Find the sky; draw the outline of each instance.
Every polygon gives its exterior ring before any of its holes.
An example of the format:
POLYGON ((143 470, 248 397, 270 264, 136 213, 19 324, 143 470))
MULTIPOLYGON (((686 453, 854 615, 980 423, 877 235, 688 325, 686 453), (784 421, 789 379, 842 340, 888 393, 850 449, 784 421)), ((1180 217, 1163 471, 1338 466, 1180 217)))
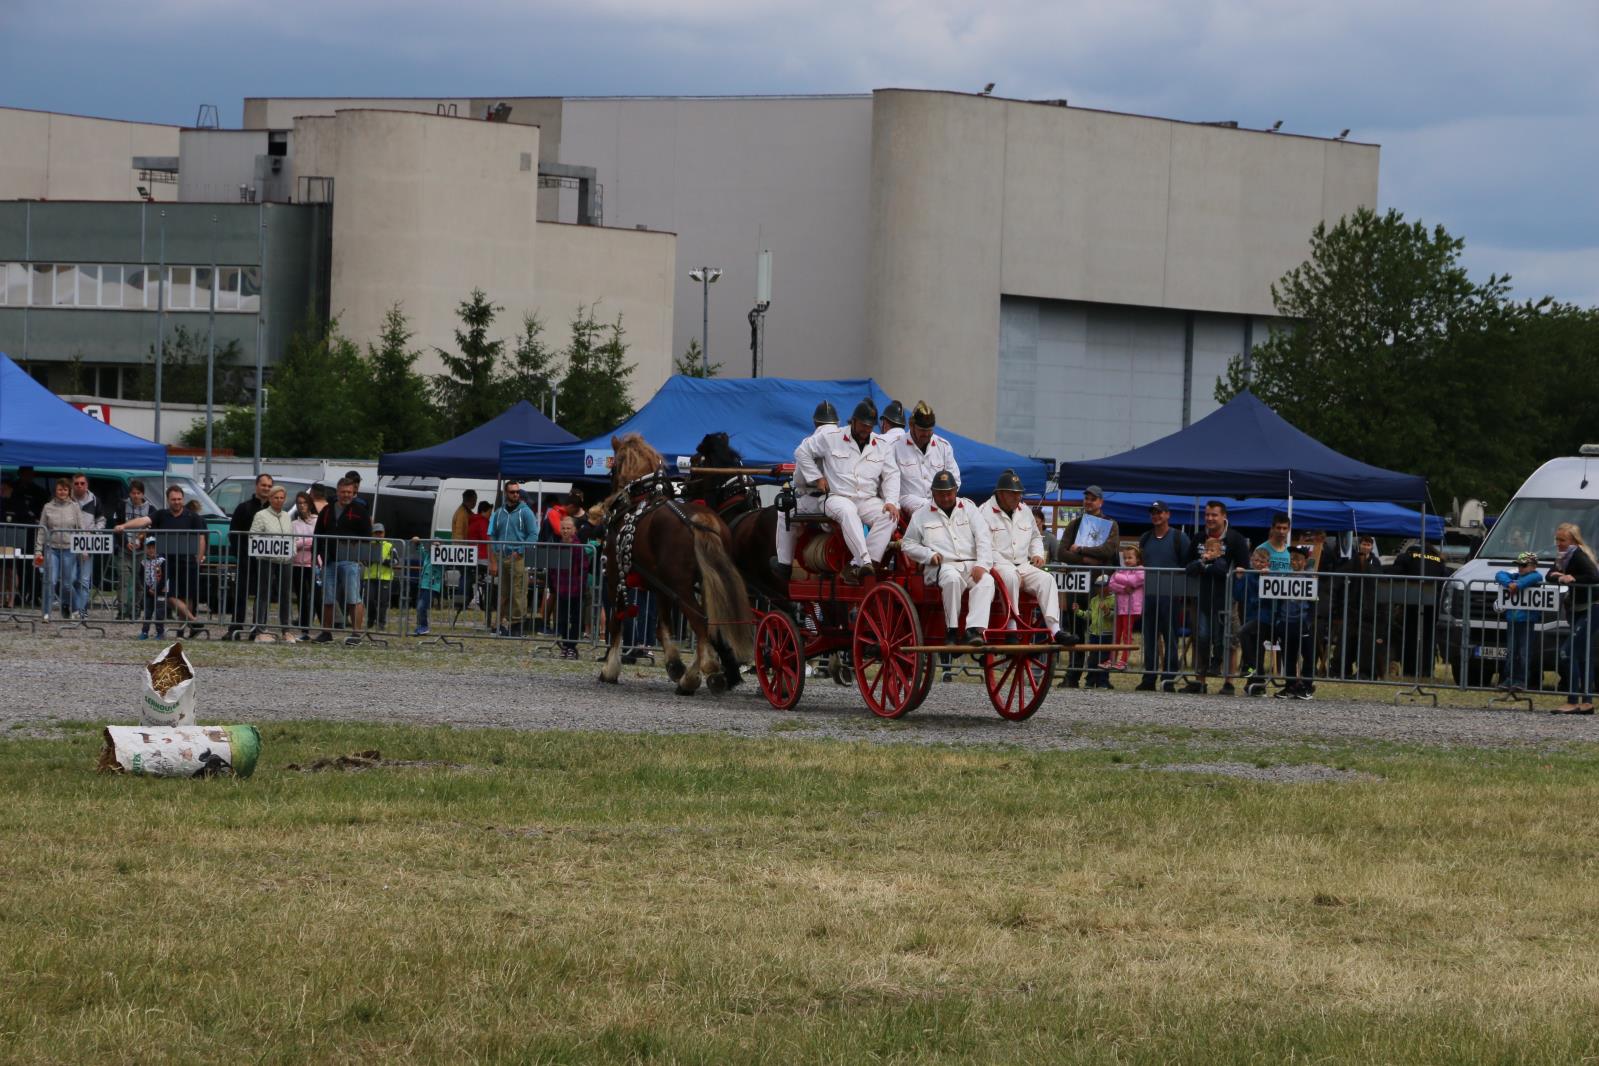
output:
POLYGON ((217 104, 224 127, 239 124, 244 96, 471 96, 827 93, 905 87, 975 91, 992 80, 999 95, 1203 121, 1236 120, 1242 125, 1329 136, 1349 127, 1352 139, 1381 144, 1379 203, 1465 239, 1465 262, 1474 277, 1510 273, 1515 296, 1599 305, 1599 16, 1593 0, 1269 2, 1265 0, 771 0, 591 0, 556 4, 533 0, 276 0, 244 4, 226 0, 0 0, 0 105, 192 125, 200 103, 217 104))

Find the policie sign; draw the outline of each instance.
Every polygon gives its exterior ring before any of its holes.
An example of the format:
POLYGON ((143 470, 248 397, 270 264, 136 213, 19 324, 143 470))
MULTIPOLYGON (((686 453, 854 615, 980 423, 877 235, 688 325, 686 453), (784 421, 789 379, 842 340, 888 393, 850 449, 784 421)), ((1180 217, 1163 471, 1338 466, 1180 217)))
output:
POLYGON ((69 551, 78 554, 112 554, 114 535, 109 532, 85 531, 72 531, 70 535, 69 551))
POLYGON ((475 567, 478 562, 478 545, 443 542, 435 542, 430 545, 430 563, 436 567, 475 567))
POLYGON ((1318 599, 1318 577, 1311 575, 1276 573, 1261 574, 1259 581, 1259 594, 1261 599, 1295 600, 1314 601, 1318 599))
POLYGON ((1499 587, 1495 603, 1495 611, 1522 610, 1546 613, 1556 612, 1559 607, 1559 586, 1545 584, 1519 589, 1499 587))
POLYGON ((1084 569, 1073 571, 1056 571, 1054 576, 1058 591, 1068 594, 1088 594, 1090 590, 1090 573, 1084 569))
POLYGON ((274 561, 287 561, 293 558, 293 537, 284 535, 260 534, 250 534, 248 541, 248 554, 250 558, 274 561))

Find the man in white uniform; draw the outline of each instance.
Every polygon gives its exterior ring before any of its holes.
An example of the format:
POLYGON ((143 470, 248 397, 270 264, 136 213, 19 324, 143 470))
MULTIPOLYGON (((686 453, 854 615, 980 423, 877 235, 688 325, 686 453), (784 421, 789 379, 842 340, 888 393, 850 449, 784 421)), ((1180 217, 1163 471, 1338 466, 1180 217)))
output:
POLYGON ((810 437, 796 453, 796 474, 824 493, 823 510, 839 527, 853 557, 843 576, 846 583, 855 584, 882 559, 898 518, 899 475, 880 440, 872 431, 877 412, 868 401, 857 404, 847 429, 825 429, 810 437), (870 528, 862 533, 862 522, 870 528))
POLYGON ((958 497, 954 474, 941 470, 931 480, 932 501, 914 514, 900 543, 906 557, 924 566, 923 578, 940 586, 950 639, 958 631, 960 595, 966 591, 968 605, 964 638, 967 644, 982 645, 994 593, 992 573, 993 556, 988 527, 975 503, 958 497))
POLYGON ((886 443, 892 456, 894 446, 906 435, 904 407, 899 401, 893 400, 883 410, 880 426, 880 435, 886 443))
POLYGON ((933 432, 936 421, 933 410, 924 400, 914 407, 909 430, 894 446, 892 454, 899 470, 900 484, 899 504, 905 513, 913 515, 930 503, 932 478, 940 471, 947 471, 952 475, 958 492, 961 479, 959 467, 949 442, 933 432))
MULTIPOLYGON (((800 469, 800 454, 806 451, 815 437, 826 431, 838 432, 837 413, 830 401, 822 400, 813 411, 813 434, 802 441, 795 451, 795 469, 792 480, 795 499, 794 514, 818 514, 822 512, 823 491, 806 480, 800 469)), ((786 582, 792 577, 792 565, 797 539, 797 529, 790 528, 788 512, 779 511, 776 532, 776 556, 770 563, 773 573, 786 582)))
POLYGON ((1052 575, 1042 569, 1046 562, 1042 536, 1031 509, 1021 506, 1022 482, 1014 470, 1006 470, 1000 476, 993 496, 980 508, 991 537, 995 573, 1006 589, 1013 606, 1019 605, 1019 590, 1026 589, 1039 603, 1047 626, 1057 644, 1068 644, 1070 639, 1061 629, 1059 595, 1052 575))

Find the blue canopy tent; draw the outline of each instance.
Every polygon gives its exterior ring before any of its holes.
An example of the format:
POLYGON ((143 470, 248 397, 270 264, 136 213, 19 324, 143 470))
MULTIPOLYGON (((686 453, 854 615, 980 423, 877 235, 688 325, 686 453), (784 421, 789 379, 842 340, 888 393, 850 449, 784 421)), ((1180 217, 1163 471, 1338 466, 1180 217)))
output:
MULTIPOLYGON (((870 396, 881 411, 891 399, 871 378, 815 381, 773 378, 709 379, 673 376, 645 406, 613 432, 590 440, 564 444, 543 444, 508 440, 500 448, 500 470, 504 476, 538 477, 562 480, 607 478, 612 436, 637 432, 662 453, 669 465, 685 465, 705 433, 727 431, 731 444, 749 466, 772 466, 792 462, 795 446, 812 431, 812 414, 822 399, 832 402, 844 420, 863 397, 870 396)), ((967 495, 986 499, 1002 471, 1014 468, 1029 491, 1042 492, 1049 474, 1047 463, 967 438, 940 425, 937 431, 952 443, 967 495)))
POLYGON ((1149 444, 1099 460, 1061 463, 1057 480, 1060 486, 1078 488, 1094 484, 1121 491, 1245 497, 1306 498, 1323 500, 1425 502, 1425 478, 1375 467, 1342 455, 1287 422, 1247 390, 1198 422, 1149 444))
MULTIPOLYGON (((1209 499, 1219 499, 1227 506, 1229 519, 1234 525, 1245 528, 1269 528, 1272 517, 1287 510, 1287 500, 1279 498, 1236 499, 1224 496, 1191 496, 1167 494, 1114 492, 1107 490, 1104 500, 1103 515, 1119 523, 1147 523, 1149 504, 1159 498, 1171 509, 1174 523, 1196 527, 1201 524, 1204 504, 1209 499)), ((1415 511, 1390 502, 1375 502, 1301 500, 1294 503, 1295 520, 1301 527, 1337 532, 1369 533, 1375 535, 1413 536, 1421 529, 1422 515, 1415 511)), ((1429 540, 1441 540, 1445 527, 1442 516, 1426 515, 1426 535, 1429 540)), ((1045 499, 1075 499, 1076 492, 1050 493, 1045 499)))
POLYGON ((0 466, 41 465, 95 467, 144 472, 164 472, 167 464, 167 448, 113 427, 87 415, 52 393, 4 354, 0 352, 0 466))
POLYGON ((551 421, 526 400, 521 400, 493 419, 452 439, 428 448, 380 455, 378 471, 379 477, 408 476, 447 478, 462 477, 495 479, 499 472, 501 442, 509 440, 544 445, 557 445, 575 442, 577 438, 551 421))
POLYGON ((1410 531, 1433 532, 1425 523, 1426 483, 1423 477, 1383 469, 1346 457, 1296 428, 1247 390, 1198 422, 1149 444, 1098 460, 1061 463, 1057 484, 1079 490, 1091 484, 1125 492, 1266 498, 1283 501, 1283 510, 1293 519, 1297 500, 1415 502, 1424 507, 1410 531))

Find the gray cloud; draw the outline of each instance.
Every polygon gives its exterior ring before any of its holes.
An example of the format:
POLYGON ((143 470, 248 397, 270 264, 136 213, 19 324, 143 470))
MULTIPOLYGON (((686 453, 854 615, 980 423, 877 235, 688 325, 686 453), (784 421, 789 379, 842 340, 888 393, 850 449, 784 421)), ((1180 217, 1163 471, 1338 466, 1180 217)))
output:
POLYGON ((1232 119, 1259 127, 1283 118, 1286 130, 1324 135, 1352 127, 1355 138, 1383 144, 1381 201, 1465 237, 1473 269, 1512 271, 1524 296, 1532 285, 1571 301, 1599 300, 1599 209, 1587 187, 1599 161, 1598 5, 1532 0, 1515 5, 1476 0, 1410 5, 1381 0, 1289 5, 1277 0, 1126 0, 1118 4, 1008 0, 592 0, 584 7, 523 0, 460 0, 445 6, 413 0, 278 0, 268 7, 210 0, 147 0, 143 3, 11 1, 0 14, 0 62, 9 73, 7 104, 165 121, 191 122, 198 102, 217 102, 235 123, 243 95, 611 94, 864 91, 889 85, 974 90, 994 80, 1002 94, 1198 120, 1232 119))

